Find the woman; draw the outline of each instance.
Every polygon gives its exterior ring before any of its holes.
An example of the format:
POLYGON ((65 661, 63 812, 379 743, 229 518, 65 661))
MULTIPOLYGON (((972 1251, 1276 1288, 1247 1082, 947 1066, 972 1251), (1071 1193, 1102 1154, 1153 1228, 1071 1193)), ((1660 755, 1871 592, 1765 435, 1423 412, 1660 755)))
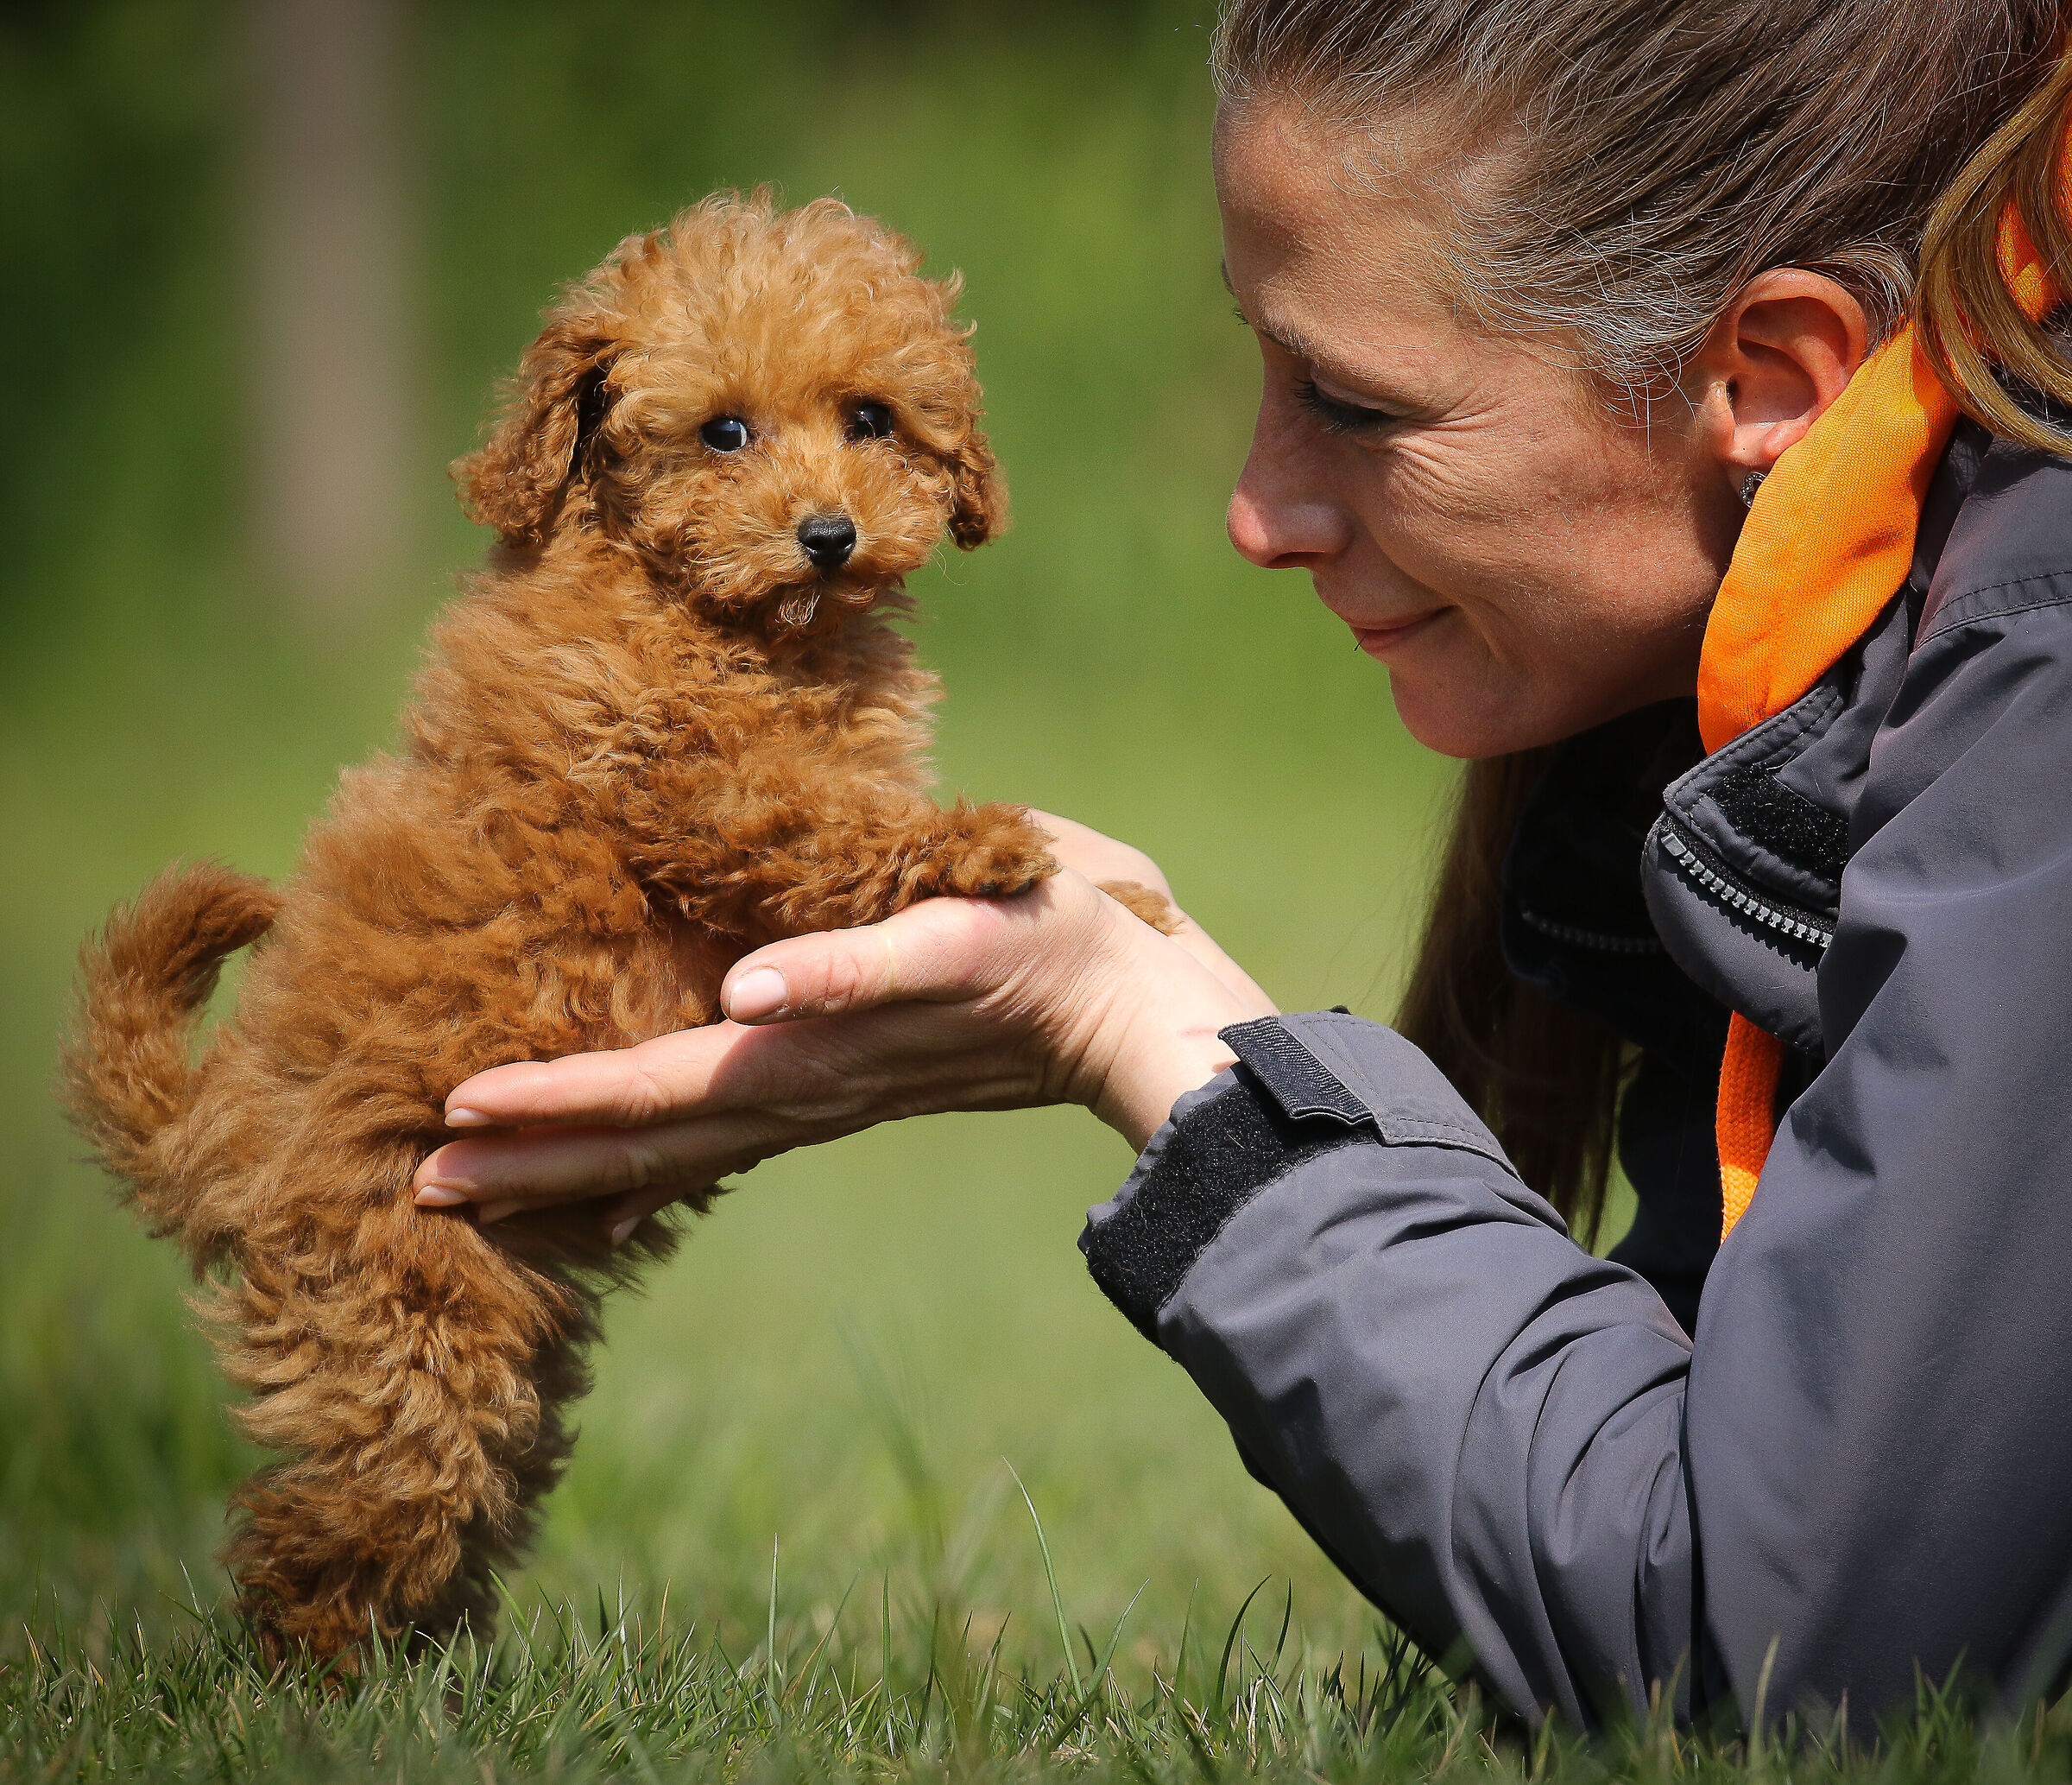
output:
POLYGON ((2072 276, 2057 160, 2072 84, 2055 0, 1232 0, 1218 30, 1216 168, 1231 287, 1264 355, 1265 398, 1229 525, 1254 563, 1300 568, 1379 662, 1420 741, 1474 763, 1401 1033, 1337 1012, 1284 1016, 1198 929, 1161 938, 1093 890, 1108 876, 1163 883, 1140 855, 1058 820, 1058 877, 1017 902, 929 901, 878 927, 761 948, 729 976, 726 1023, 616 1054, 497 1069, 455 1092, 454 1125, 558 1128, 456 1141, 426 1162, 420 1199, 499 1218, 534 1202, 606 1194, 613 1226, 774 1153, 914 1112, 1083 1103, 1143 1153, 1082 1241, 1096 1279, 1223 1413, 1245 1457, 1349 1576, 1433 1652, 1478 1670, 1519 1712, 1588 1721, 1665 1692, 1685 1717, 1891 1708, 1961 1666, 2011 1702, 2062 1682, 2072 1655, 2072 1429, 2060 1383, 2072 1326, 2072 370, 2040 326, 2072 276), (1614 1263, 1589 1257, 1555 1211, 1593 1222, 1615 1117, 1641 1213, 1614 1263))

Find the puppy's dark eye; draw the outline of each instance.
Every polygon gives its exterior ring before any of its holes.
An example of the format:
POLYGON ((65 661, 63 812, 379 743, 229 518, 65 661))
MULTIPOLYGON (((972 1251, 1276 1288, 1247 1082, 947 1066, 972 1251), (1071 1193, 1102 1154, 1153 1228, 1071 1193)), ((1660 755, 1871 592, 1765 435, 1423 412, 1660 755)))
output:
POLYGON ((746 422, 735 416, 723 416, 706 421, 700 429, 700 440, 711 450, 723 453, 739 452, 749 443, 751 434, 746 422))
POLYGON ((884 439, 894 433, 894 420, 889 406, 875 401, 866 401, 855 405, 850 409, 847 434, 851 441, 884 439))

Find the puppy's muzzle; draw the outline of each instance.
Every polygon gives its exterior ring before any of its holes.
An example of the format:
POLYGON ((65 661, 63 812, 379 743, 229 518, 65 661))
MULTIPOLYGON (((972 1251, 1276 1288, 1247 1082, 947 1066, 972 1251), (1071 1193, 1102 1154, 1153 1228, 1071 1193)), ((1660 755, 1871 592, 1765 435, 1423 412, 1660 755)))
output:
POLYGON ((856 548, 857 535, 854 522, 845 515, 837 513, 812 516, 799 523, 796 534, 802 548, 815 569, 824 574, 837 572, 848 562, 856 548))

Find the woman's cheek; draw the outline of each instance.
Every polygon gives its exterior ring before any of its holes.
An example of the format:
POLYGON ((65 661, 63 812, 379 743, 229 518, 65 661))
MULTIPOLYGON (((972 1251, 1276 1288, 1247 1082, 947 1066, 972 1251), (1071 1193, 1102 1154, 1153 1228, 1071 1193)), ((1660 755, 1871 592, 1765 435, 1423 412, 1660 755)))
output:
POLYGON ((1551 598, 1538 612, 1465 601, 1390 655, 1391 691, 1401 721, 1417 741, 1441 753, 1459 757, 1479 757, 1542 746, 1565 738, 1641 703, 1627 697, 1620 651, 1603 649, 1604 642, 1570 605, 1551 598))
POLYGON ((1511 747, 1507 741, 1509 720, 1515 718, 1517 680, 1492 655, 1488 642, 1465 612, 1456 607, 1439 616, 1418 636, 1393 649, 1387 664, 1393 701, 1403 725, 1419 743, 1443 754, 1458 756, 1484 756, 1511 747))
POLYGON ((1549 548, 1564 529, 1561 516, 1545 513, 1527 484, 1490 488, 1483 467, 1457 462, 1463 454, 1406 449, 1388 453, 1368 486, 1364 518, 1379 547, 1402 573, 1443 600, 1500 609, 1516 588, 1544 578, 1549 548))

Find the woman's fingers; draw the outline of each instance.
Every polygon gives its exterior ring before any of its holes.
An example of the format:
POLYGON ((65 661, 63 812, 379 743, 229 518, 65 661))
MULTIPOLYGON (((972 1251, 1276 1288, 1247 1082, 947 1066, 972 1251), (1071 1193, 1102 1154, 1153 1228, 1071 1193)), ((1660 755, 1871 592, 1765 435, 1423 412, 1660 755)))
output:
POLYGON ((945 1107, 1008 1107, 1028 1099, 1039 1081, 1018 1051, 972 1044, 966 1017, 944 1003, 919 1003, 753 1029, 726 1023, 660 1038, 640 1048, 484 1074, 466 1093, 511 1125, 452 1140, 423 1161, 414 1179, 418 1202, 428 1207, 473 1203, 486 1221, 529 1207, 660 1189, 663 1201, 790 1148, 837 1137, 881 1119, 945 1107))
POLYGON ((730 1147, 722 1124, 706 1121, 631 1135, 623 1130, 527 1130, 499 1157, 495 1140, 454 1143, 431 1156, 419 1172, 418 1204, 439 1208, 473 1203, 478 1225, 487 1226, 515 1213, 573 1202, 601 1203, 597 1223, 613 1247, 621 1246, 641 1221, 674 1202, 712 1190, 722 1178, 759 1163, 759 1152, 730 1147))
POLYGON ((609 1203, 600 1220, 608 1240, 614 1247, 622 1246, 641 1221, 674 1202, 693 1194, 711 1190, 715 1185, 706 1184, 683 1189, 650 1189, 631 1193, 609 1203))
POLYGON ((1001 943, 1037 914, 1018 908, 1045 897, 1041 887, 1014 900, 939 898, 923 900, 878 924, 787 939, 757 950, 736 965, 722 984, 721 1006, 732 1021, 743 1025, 852 1013, 900 1001, 948 1002, 984 991, 1001 943))
POLYGON ((772 1121, 761 1116, 730 1114, 635 1128, 536 1128, 452 1142, 435 1151, 420 1165, 414 1180, 419 1203, 429 1206, 453 1206, 463 1201, 475 1204, 483 1219, 493 1221, 521 1207, 540 1206, 657 1189, 665 1199, 707 1185, 780 1139, 772 1121))
POLYGON ((749 1031, 734 1024, 720 1023, 697 1029, 675 1032, 628 1048, 573 1055, 550 1061, 527 1061, 496 1067, 466 1080, 447 1098, 447 1125, 463 1130, 550 1123, 631 1126, 654 1122, 703 1097, 720 1066, 749 1031))
POLYGON ((861 1010, 905 999, 938 1001, 968 994, 983 976, 983 963, 971 954, 1011 902, 940 899, 923 902, 881 924, 794 938, 759 950, 736 965, 722 985, 722 1004, 734 1020, 661 1036, 632 1048, 497 1067, 465 1080, 448 1096, 445 1110, 448 1126, 467 1130, 550 1123, 635 1126, 663 1120, 691 1105, 745 1100, 762 1088, 753 1024, 861 1010))

